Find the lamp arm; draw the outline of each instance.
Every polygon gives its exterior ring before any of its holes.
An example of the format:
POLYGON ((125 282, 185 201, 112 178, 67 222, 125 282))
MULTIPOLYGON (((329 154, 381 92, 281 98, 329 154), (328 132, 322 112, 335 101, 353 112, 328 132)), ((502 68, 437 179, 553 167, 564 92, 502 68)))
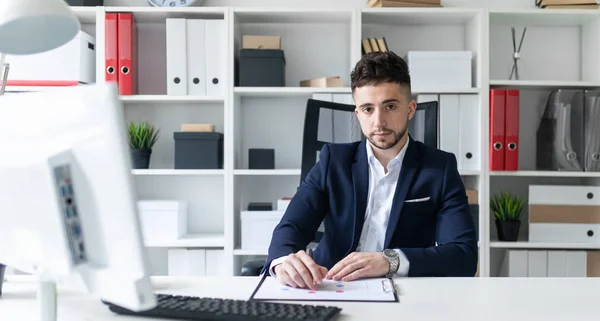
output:
POLYGON ((10 67, 10 63, 5 63, 5 55, 4 53, 0 53, 0 69, 2 72, 2 76, 0 88, 0 96, 3 96, 5 92, 8 75, 10 67))

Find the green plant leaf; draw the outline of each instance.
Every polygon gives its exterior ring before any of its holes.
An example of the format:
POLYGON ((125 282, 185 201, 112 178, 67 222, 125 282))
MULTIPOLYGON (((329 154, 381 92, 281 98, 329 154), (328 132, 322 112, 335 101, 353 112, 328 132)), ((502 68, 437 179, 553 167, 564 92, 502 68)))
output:
POLYGON ((129 122, 128 127, 128 136, 129 144, 130 148, 135 149, 146 149, 151 150, 154 145, 157 141, 160 135, 160 130, 155 128, 154 126, 145 121, 136 122, 129 122))
POLYGON ((502 192, 495 195, 490 199, 490 208, 496 219, 500 221, 520 220, 520 218, 524 205, 524 200, 516 194, 512 194, 507 192, 502 192))

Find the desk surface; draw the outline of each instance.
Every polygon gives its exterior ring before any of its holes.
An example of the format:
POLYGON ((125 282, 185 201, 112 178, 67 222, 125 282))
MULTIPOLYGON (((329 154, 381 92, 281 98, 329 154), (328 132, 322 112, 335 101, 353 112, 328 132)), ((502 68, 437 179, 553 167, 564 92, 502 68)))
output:
MULTIPOLYGON (((504 321, 509 320, 542 321, 565 320, 600 320, 600 278, 413 278, 395 279, 399 294, 399 303, 366 303, 314 302, 314 304, 336 305, 343 309, 339 320, 376 320, 384 317, 397 316, 398 320, 458 320, 462 321, 475 320, 504 321)), ((213 277, 185 278, 153 277, 157 293, 163 293, 217 297, 237 299, 248 299, 258 282, 259 278, 251 277, 217 278, 213 277)), ((138 317, 134 318, 113 315, 98 299, 68 289, 59 289, 58 321, 145 320, 138 317)), ((35 284, 25 280, 9 278, 4 288, 3 295, 0 299, 0 320, 37 320, 35 293, 35 284)))

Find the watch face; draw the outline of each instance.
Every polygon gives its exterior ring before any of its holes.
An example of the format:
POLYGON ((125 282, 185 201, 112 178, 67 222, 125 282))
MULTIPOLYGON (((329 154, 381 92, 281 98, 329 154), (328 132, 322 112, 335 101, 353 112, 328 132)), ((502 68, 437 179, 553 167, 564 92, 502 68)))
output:
POLYGON ((398 253, 392 249, 388 249, 384 250, 384 255, 386 255, 388 257, 394 257, 394 258, 398 256, 398 253))

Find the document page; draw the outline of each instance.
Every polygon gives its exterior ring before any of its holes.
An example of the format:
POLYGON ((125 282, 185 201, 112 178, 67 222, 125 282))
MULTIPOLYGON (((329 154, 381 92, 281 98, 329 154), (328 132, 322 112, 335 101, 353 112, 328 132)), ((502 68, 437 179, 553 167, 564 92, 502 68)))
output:
POLYGON ((349 301, 372 302, 376 301, 381 302, 398 302, 393 281, 387 278, 378 278, 364 279, 346 282, 329 280, 324 280, 315 290, 295 288, 281 284, 275 277, 267 276, 261 280, 251 298, 255 300, 274 300, 307 301, 349 301))

